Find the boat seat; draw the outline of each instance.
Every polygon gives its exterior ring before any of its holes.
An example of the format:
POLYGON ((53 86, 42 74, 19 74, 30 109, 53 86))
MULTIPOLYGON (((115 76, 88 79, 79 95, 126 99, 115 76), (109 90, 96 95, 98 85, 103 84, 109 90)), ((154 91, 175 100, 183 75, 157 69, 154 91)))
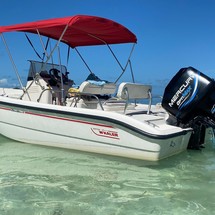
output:
POLYGON ((109 98, 110 95, 115 93, 116 91, 116 84, 114 83, 107 82, 107 83, 104 81, 84 81, 80 86, 78 89, 78 92, 73 93, 74 98, 75 98, 74 106, 81 107, 85 108, 96 109, 98 104, 103 111, 103 105, 102 107, 101 99, 109 98))
POLYGON ((80 93, 84 93, 98 95, 110 95, 115 93, 116 89, 116 84, 114 83, 107 83, 103 81, 85 81, 80 85, 79 90, 80 93))
POLYGON ((150 85, 139 84, 135 83, 123 82, 119 85, 117 93, 117 97, 123 99, 127 100, 128 99, 150 99, 150 95, 152 88, 152 86, 150 85))
MULTIPOLYGON (((121 101, 124 101, 124 114, 129 106, 129 102, 130 100, 134 100, 149 99, 148 111, 146 112, 149 114, 151 108, 151 104, 152 100, 151 95, 152 86, 150 85, 141 84, 135 83, 123 82, 119 85, 117 93, 115 100, 117 104, 118 103, 121 101)), ((114 100, 110 99, 108 102, 114 102, 114 100)), ((106 103, 107 105, 107 101, 106 103)))

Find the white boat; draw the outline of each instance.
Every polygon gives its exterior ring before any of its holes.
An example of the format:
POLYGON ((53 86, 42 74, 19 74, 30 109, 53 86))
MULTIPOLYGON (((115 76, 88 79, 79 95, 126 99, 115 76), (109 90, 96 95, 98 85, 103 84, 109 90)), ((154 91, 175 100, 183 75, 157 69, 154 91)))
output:
MULTIPOLYGON (((187 92, 186 99, 180 97, 182 87, 177 85, 172 89, 181 89, 176 96, 172 96, 168 103, 169 92, 165 94, 162 104, 152 105, 152 86, 138 83, 125 82, 119 83, 121 76, 129 66, 134 46, 132 46, 130 54, 124 68, 120 63, 110 46, 114 44, 129 43, 136 44, 137 40, 135 35, 125 27, 109 19, 92 16, 78 15, 70 17, 52 19, 0 27, 1 36, 20 84, 21 89, 12 89, 0 88, 0 133, 5 136, 14 140, 29 143, 111 155, 145 160, 156 161, 179 153, 187 149, 202 145, 205 141, 199 141, 196 145, 190 140, 200 135, 203 140, 205 128, 213 126, 212 120, 200 124, 201 126, 196 126, 202 120, 196 120, 198 123, 191 123, 196 116, 187 121, 187 115, 183 118, 178 117, 174 107, 177 100, 181 99, 181 104, 185 102, 191 92, 187 92), (29 60, 30 67, 26 87, 22 83, 17 68, 4 36, 8 32, 17 32, 37 34, 46 57, 38 61, 29 60), (123 72, 115 82, 104 81, 95 76, 78 50, 78 46, 97 46, 106 45, 121 68, 123 72), (74 88, 74 82, 69 79, 66 66, 61 64, 60 47, 61 42, 77 52, 90 72, 89 76, 78 88, 74 88), (53 40, 56 44, 49 49, 49 42, 45 45, 43 41, 44 36, 53 40), (53 63, 53 56, 56 51, 58 56, 58 63, 53 63), (171 102, 171 107, 164 109, 165 105, 171 102), (141 103, 142 99, 148 100, 146 104, 141 103), (170 114, 174 120, 170 123, 170 114)), ((191 81, 183 86, 183 90, 187 90, 191 81)), ((27 39, 35 51, 33 44, 27 35, 27 39)), ((193 71, 191 67, 187 70, 193 71)))

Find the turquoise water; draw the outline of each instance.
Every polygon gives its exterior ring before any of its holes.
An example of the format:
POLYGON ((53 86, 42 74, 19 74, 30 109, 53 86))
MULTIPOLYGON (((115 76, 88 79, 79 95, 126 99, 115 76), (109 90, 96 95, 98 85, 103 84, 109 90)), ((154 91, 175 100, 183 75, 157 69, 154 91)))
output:
POLYGON ((181 154, 157 163, 153 162, 138 161, 72 151, 20 143, 12 141, 0 136, 0 215, 114 215, 122 215, 167 214, 171 215, 180 214, 211 215, 215 210, 215 149, 210 146, 202 151, 187 151, 181 154))

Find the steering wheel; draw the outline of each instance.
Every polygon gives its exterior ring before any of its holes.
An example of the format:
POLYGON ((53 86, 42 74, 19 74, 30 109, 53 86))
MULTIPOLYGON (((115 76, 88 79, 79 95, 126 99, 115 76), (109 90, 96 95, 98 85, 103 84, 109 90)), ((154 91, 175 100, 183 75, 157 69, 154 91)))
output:
POLYGON ((57 81, 61 80, 60 79, 60 75, 59 77, 60 71, 57 69, 53 68, 49 70, 49 73, 51 77, 57 81))
POLYGON ((58 86, 58 82, 59 84, 61 77, 60 79, 59 73, 61 72, 57 69, 53 68, 49 70, 50 80, 49 79, 49 84, 52 86, 58 86))

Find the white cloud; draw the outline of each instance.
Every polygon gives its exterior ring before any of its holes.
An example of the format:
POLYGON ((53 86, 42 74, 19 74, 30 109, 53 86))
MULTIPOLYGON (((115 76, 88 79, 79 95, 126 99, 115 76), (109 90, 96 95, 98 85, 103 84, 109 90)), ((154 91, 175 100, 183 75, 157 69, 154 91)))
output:
POLYGON ((8 83, 7 79, 3 78, 5 79, 0 79, 0 85, 6 85, 8 83))

